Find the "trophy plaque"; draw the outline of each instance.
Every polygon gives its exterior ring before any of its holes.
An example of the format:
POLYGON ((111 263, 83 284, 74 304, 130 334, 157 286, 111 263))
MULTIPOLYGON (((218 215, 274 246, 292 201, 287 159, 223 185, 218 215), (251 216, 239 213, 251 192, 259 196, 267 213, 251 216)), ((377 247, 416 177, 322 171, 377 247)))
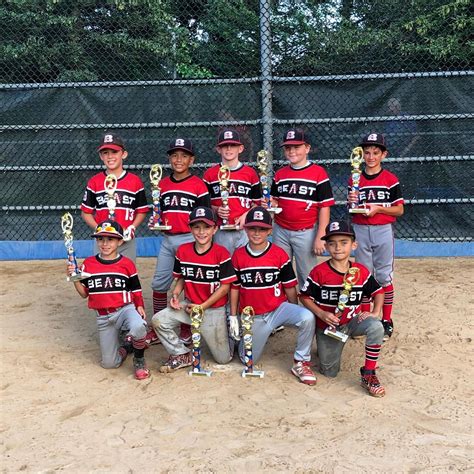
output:
MULTIPOLYGON (((354 192, 359 193, 359 188, 361 173, 361 166, 364 160, 363 159, 364 152, 362 147, 357 147, 352 150, 350 158, 352 183, 351 191, 354 192)), ((358 214, 363 214, 367 215, 371 210, 365 207, 361 207, 359 202, 355 202, 350 204, 349 213, 358 214)))
POLYGON ((253 342, 252 332, 253 320, 255 314, 254 310, 252 306, 247 306, 242 310, 241 319, 243 334, 244 353, 245 367, 242 373, 242 377, 253 377, 264 378, 264 372, 259 370, 255 370, 253 364, 253 354, 252 350, 253 342))
POLYGON ((74 265, 74 271, 71 275, 66 278, 67 281, 73 282, 82 280, 90 277, 92 275, 85 272, 81 272, 78 266, 74 248, 73 247, 73 235, 72 231, 73 227, 73 216, 68 212, 62 216, 61 220, 61 224, 62 230, 64 237, 64 242, 67 252, 67 257, 68 263, 74 265))
POLYGON ((257 153, 257 167, 259 172, 262 191, 263 197, 266 203, 266 208, 268 212, 275 214, 279 214, 283 209, 279 207, 272 207, 271 203, 270 192, 269 177, 268 173, 269 169, 268 154, 266 150, 262 150, 257 153))
POLYGON ((107 207, 109 212, 108 219, 112 221, 116 220, 115 219, 116 199, 115 193, 117 186, 117 177, 113 174, 108 174, 104 180, 104 188, 107 195, 107 207))
MULTIPOLYGON (((229 208, 228 202, 229 198, 229 191, 230 169, 226 165, 222 165, 219 169, 218 173, 218 177, 220 189, 220 193, 222 201, 222 206, 225 208, 229 208)), ((238 226, 235 224, 229 224, 228 219, 223 219, 223 224, 219 228, 222 230, 228 230, 232 231, 234 230, 238 230, 238 226)))
POLYGON ((191 311, 191 322, 192 344, 192 352, 193 364, 192 368, 189 372, 189 375, 194 376, 212 376, 212 371, 201 369, 201 333, 200 328, 203 320, 204 312, 202 306, 198 305, 194 305, 191 311))
MULTIPOLYGON (((338 303, 336 309, 334 313, 337 316, 342 313, 347 306, 347 304, 349 301, 350 293, 353 287, 358 281, 360 277, 360 269, 356 267, 351 267, 346 273, 343 278, 343 289, 339 296, 338 303)), ((331 327, 327 327, 324 331, 324 334, 328 335, 328 336, 345 343, 349 337, 344 331, 345 327, 340 329, 331 327)))
POLYGON ((152 201, 153 201, 151 222, 148 226, 150 230, 155 231, 166 231, 171 230, 172 226, 168 225, 166 220, 164 225, 162 222, 161 215, 160 201, 161 191, 159 184, 162 177, 163 172, 161 164, 155 164, 151 167, 149 175, 151 184, 152 194, 152 201))

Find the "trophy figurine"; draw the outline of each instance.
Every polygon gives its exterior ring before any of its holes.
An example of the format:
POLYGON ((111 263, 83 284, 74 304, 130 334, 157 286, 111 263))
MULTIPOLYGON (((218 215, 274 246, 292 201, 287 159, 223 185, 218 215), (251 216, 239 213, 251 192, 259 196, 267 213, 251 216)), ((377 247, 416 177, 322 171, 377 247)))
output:
POLYGON ((149 229, 153 231, 162 231, 171 230, 172 226, 168 225, 166 220, 164 225, 161 221, 161 213, 160 202, 161 190, 159 186, 159 183, 162 177, 163 172, 160 164, 154 164, 151 168, 149 173, 150 181, 152 185, 152 199, 153 203, 152 212, 151 222, 149 225, 149 229))
POLYGON ((189 375, 194 376, 212 376, 212 371, 201 369, 201 333, 200 329, 203 319, 204 311, 201 305, 194 305, 191 311, 191 324, 192 342, 193 348, 192 352, 193 360, 193 368, 189 371, 189 375))
POLYGON ((253 377, 264 378, 264 372, 259 370, 254 370, 253 361, 253 357, 252 348, 253 344, 252 333, 253 317, 256 315, 252 306, 247 306, 242 310, 241 319, 243 334, 244 353, 245 355, 244 359, 245 361, 245 367, 242 373, 242 377, 253 377))
POLYGON ((104 181, 104 185, 105 191, 107 195, 107 207, 109 212, 108 219, 112 221, 116 220, 115 219, 116 199, 115 193, 117 186, 117 177, 113 174, 108 174, 104 181))
MULTIPOLYGON (((347 304, 349 301, 350 293, 353 287, 358 281, 360 277, 360 269, 356 267, 351 267, 346 273, 343 278, 343 290, 339 296, 338 303, 336 309, 334 313, 337 316, 342 313, 347 306, 347 304)), ((344 333, 344 328, 341 330, 331 327, 327 327, 323 333, 331 337, 344 343, 346 342, 349 336, 344 333)))
POLYGON ((79 281, 90 277, 92 275, 85 272, 81 272, 78 266, 74 248, 73 247, 73 235, 72 231, 73 225, 73 216, 68 212, 62 216, 61 221, 61 225, 64 237, 64 243, 67 250, 67 257, 68 263, 72 264, 75 268, 73 273, 69 276, 68 276, 66 280, 72 282, 79 281))
MULTIPOLYGON (((218 172, 218 177, 220 188, 220 193, 222 201, 222 205, 224 208, 228 208, 229 193, 229 189, 230 169, 226 165, 222 165, 218 172)), ((238 230, 238 226, 234 224, 229 224, 228 219, 223 219, 223 223, 220 227, 221 230, 238 230)))
MULTIPOLYGON (((361 166, 363 162, 363 156, 364 152, 362 147, 357 147, 352 150, 350 158, 352 183, 351 191, 359 193, 359 188, 361 173, 361 166)), ((364 207, 360 207, 360 202, 355 202, 350 204, 349 213, 366 214, 370 213, 370 209, 364 207)))
POLYGON ((272 207, 271 203, 268 170, 269 166, 268 159, 268 153, 264 150, 262 150, 257 153, 257 167, 259 171, 260 177, 260 181, 262 189, 263 196, 266 203, 266 207, 268 212, 276 214, 281 213, 282 209, 278 207, 272 207))

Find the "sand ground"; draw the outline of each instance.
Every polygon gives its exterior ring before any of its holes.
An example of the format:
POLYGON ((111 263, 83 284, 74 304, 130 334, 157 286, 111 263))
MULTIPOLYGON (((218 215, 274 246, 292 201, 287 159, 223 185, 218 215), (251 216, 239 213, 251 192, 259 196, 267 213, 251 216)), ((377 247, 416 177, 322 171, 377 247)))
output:
MULTIPOLYGON (((372 399, 358 384, 358 370, 363 360, 363 340, 351 340, 345 349, 342 371, 335 380, 320 376, 315 387, 301 385, 289 372, 296 335, 290 328, 271 338, 262 361, 266 376, 262 379, 242 379, 237 359, 227 366, 214 365, 205 351, 204 358, 215 374, 209 378, 189 377, 184 370, 168 376, 158 373, 159 362, 167 358, 161 346, 154 346, 145 353, 153 377, 142 382, 133 379, 130 357, 120 369, 106 371, 98 365, 99 353, 94 316, 64 277, 65 261, 0 262, 1 342, 1 472, 141 473, 156 472, 420 472, 473 471, 473 377, 472 328, 474 259, 452 259, 396 260, 395 336, 383 347, 378 374, 388 390, 385 399, 372 399)), ((138 259, 147 308, 151 308, 149 285, 155 259, 138 259)))

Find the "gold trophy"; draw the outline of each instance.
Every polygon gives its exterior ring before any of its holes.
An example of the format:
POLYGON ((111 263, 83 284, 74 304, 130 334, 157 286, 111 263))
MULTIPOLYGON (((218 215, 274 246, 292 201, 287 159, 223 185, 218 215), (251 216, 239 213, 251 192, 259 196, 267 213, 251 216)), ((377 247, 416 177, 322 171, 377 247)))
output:
MULTIPOLYGON (((225 208, 229 208, 228 204, 229 196, 229 189, 230 169, 226 165, 222 165, 218 172, 218 177, 220 188, 220 193, 222 201, 222 206, 225 208)), ((238 226, 235 224, 229 224, 227 219, 223 219, 223 223, 220 227, 221 230, 238 230, 238 226)))
POLYGON ((245 363, 245 367, 242 373, 242 377, 253 377, 264 378, 264 372, 259 370, 254 370, 253 361, 253 351, 252 353, 253 339, 252 333, 253 319, 255 315, 254 310, 252 306, 246 306, 242 311, 241 317, 241 321, 243 332, 244 356, 245 363))
POLYGON ((193 360, 193 368, 189 371, 189 375, 194 376, 212 376, 212 371, 201 369, 201 333, 200 329, 203 319, 204 311, 201 305, 194 305, 191 311, 191 324, 192 342, 193 348, 192 352, 193 360))
MULTIPOLYGON (((344 311, 347 306, 350 297, 350 293, 353 287, 358 281, 360 277, 360 269, 356 267, 351 267, 346 273, 343 278, 343 291, 340 293, 337 306, 334 314, 337 316, 344 311)), ((341 331, 333 327, 327 327, 323 333, 331 337, 344 343, 346 342, 349 336, 345 332, 343 327, 341 331)))
POLYGON ((154 164, 151 168, 149 173, 150 181, 152 185, 152 198, 153 204, 151 222, 149 225, 149 229, 153 231, 164 231, 171 230, 172 226, 168 225, 166 220, 164 225, 162 224, 161 219, 161 213, 160 202, 161 190, 159 186, 159 183, 162 178, 163 171, 161 164, 154 164))
POLYGON ((83 279, 89 278, 91 274, 85 272, 81 272, 78 266, 75 251, 73 247, 73 235, 72 231, 73 227, 73 216, 68 212, 62 216, 61 220, 61 224, 62 230, 64 237, 64 243, 67 250, 67 256, 68 263, 72 264, 75 268, 73 273, 69 276, 68 276, 66 280, 72 282, 79 281, 83 279))
POLYGON ((117 178, 114 174, 108 174, 104 180, 104 185, 105 191, 107 195, 107 207, 109 212, 108 219, 112 221, 116 220, 115 219, 116 199, 117 178))
MULTIPOLYGON (((361 173, 361 166, 364 160, 363 159, 364 152, 362 147, 357 147, 352 150, 350 158, 352 183, 351 191, 359 193, 359 188, 361 173)), ((360 207, 360 202, 355 203, 351 203, 350 206, 349 213, 364 214, 368 214, 371 210, 365 207, 360 207)))
POLYGON ((260 177, 260 181, 262 189, 263 196, 265 200, 266 204, 266 208, 269 213, 277 214, 281 212, 283 208, 276 207, 272 207, 271 202, 270 193, 270 189, 268 171, 269 167, 268 158, 268 154, 266 150, 262 150, 257 153, 257 167, 259 171, 260 177))

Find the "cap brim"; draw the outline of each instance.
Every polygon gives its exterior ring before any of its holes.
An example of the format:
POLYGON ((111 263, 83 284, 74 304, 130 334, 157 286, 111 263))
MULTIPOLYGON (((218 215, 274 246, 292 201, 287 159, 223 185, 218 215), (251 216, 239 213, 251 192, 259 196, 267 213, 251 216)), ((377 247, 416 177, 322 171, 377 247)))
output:
POLYGON ((92 234, 93 239, 94 238, 99 237, 111 237, 119 239, 123 239, 123 236, 117 233, 108 232, 104 231, 106 232, 100 232, 92 234))
POLYGON ((307 144, 307 142, 299 140, 289 140, 284 142, 279 146, 282 147, 288 145, 298 145, 307 144))
POLYGON ((244 228, 253 227, 268 228, 272 228, 272 225, 259 221, 252 221, 254 222, 249 222, 244 224, 244 228))
POLYGON ((193 156, 195 156, 195 155, 194 151, 191 150, 184 147, 181 147, 177 146, 172 148, 167 151, 167 154, 170 154, 177 150, 181 150, 189 153, 193 156))
POLYGON ((363 143, 359 144, 360 147, 371 146, 376 146, 382 148, 383 150, 387 150, 387 146, 381 143, 377 143, 372 142, 368 143, 363 143))
POLYGON ((234 140, 226 140, 219 142, 217 145, 218 147, 224 145, 228 144, 239 145, 243 145, 240 141, 234 140))
POLYGON ((189 226, 198 222, 202 222, 211 226, 216 226, 216 222, 206 218, 202 218, 200 217, 189 221, 189 226))
POLYGON ((343 235, 350 236, 354 238, 355 238, 355 234, 350 232, 344 232, 340 231, 342 232, 336 232, 330 233, 322 237, 321 236, 321 240, 325 240, 324 241, 328 240, 329 237, 337 235, 343 235))
POLYGON ((100 151, 106 149, 111 149, 117 151, 121 151, 125 150, 124 148, 119 145, 115 144, 102 144, 104 145, 100 145, 97 149, 97 151, 100 151))

